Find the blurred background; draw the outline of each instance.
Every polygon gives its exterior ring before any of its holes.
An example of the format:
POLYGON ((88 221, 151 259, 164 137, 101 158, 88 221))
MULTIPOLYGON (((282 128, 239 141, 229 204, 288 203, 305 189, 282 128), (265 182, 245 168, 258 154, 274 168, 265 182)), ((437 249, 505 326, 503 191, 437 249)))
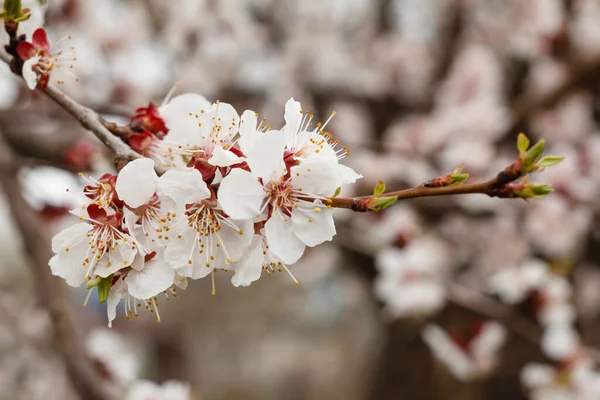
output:
MULTIPOLYGON (((462 163, 474 182, 489 179, 516 159, 516 134, 523 130, 532 140, 547 139, 549 154, 567 156, 564 162, 534 179, 552 184, 557 192, 539 201, 499 200, 477 195, 409 200, 375 216, 339 211, 335 240, 312 249, 291 270, 301 283, 297 288, 286 273, 266 276, 248 288, 233 289, 228 272, 217 276, 217 295, 212 297, 209 280, 193 281, 178 298, 161 303, 161 324, 148 314, 130 322, 120 316, 108 331, 105 310, 93 298, 84 309, 85 289, 69 291, 69 306, 80 337, 106 379, 126 384, 142 378, 161 382, 172 379, 190 382, 195 399, 553 399, 600 399, 595 346, 600 346, 600 233, 597 226, 600 188, 600 0, 178 0, 48 0, 46 4, 22 0, 33 11, 31 20, 20 27, 28 35, 43 24, 53 42, 67 35, 78 56, 73 70, 79 81, 66 77, 62 90, 114 122, 127 123, 137 108, 160 103, 177 81, 177 93, 193 92, 259 113, 275 126, 282 126, 285 101, 292 96, 322 121, 337 112, 328 129, 353 152, 343 161, 365 177, 341 195, 369 195, 380 178, 393 190, 415 186, 451 171, 462 163)), ((0 65, 0 132, 19 159, 18 186, 5 183, 0 205, 0 399, 76 399, 41 292, 45 285, 64 285, 57 279, 40 283, 31 272, 44 268, 31 253, 49 251, 50 241, 22 227, 31 213, 51 236, 74 221, 67 211, 78 204, 71 192, 83 186, 74 172, 87 171, 96 177, 113 170, 111 155, 79 124, 42 94, 31 91, 4 64, 0 65), (21 195, 25 209, 13 216, 21 195)))

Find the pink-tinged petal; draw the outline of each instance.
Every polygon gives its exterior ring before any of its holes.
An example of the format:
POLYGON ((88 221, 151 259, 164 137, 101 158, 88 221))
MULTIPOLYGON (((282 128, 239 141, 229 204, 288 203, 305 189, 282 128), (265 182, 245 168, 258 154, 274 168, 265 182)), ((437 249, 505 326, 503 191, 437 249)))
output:
POLYGON ((20 42, 17 47, 17 52, 21 60, 25 61, 35 56, 37 56, 37 51, 35 48, 31 43, 27 42, 20 42))
POLYGON ((199 202, 204 199, 209 198, 211 194, 199 171, 192 169, 184 170, 169 170, 159 178, 157 188, 159 196, 166 196, 171 198, 179 206, 183 206, 194 203, 199 202))
POLYGON ((330 241, 336 233, 333 216, 333 210, 319 204, 315 204, 315 209, 319 210, 318 212, 312 211, 303 211, 298 208, 292 210, 292 228, 295 235, 307 246, 313 247, 326 241, 330 241))
POLYGON ((247 171, 235 168, 221 182, 218 192, 218 200, 225 213, 234 219, 251 219, 256 217, 259 213, 266 195, 263 185, 259 182, 253 174, 247 171))
POLYGON ((130 271, 125 279, 125 283, 127 284, 129 293, 134 297, 140 299, 148 299, 168 289, 173 284, 175 276, 174 270, 162 260, 152 260, 145 263, 144 268, 140 271, 130 271))
POLYGON ((50 47, 46 32, 43 28, 39 28, 33 33, 32 38, 32 43, 37 49, 41 51, 46 52, 48 51, 50 47))
POLYGON ((341 174, 342 180, 342 184, 353 184, 359 179, 363 177, 362 175, 357 173, 351 168, 347 166, 341 164, 340 163, 338 167, 339 169, 341 174))
POLYGON ((292 98, 286 102, 284 116, 285 122, 286 124, 283 130, 285 133, 287 143, 290 144, 293 142, 294 135, 299 131, 300 126, 303 116, 301 104, 292 98))
POLYGON ((249 251, 245 253, 243 257, 233 265, 235 273, 231 280, 233 286, 238 287, 242 286, 244 287, 249 285, 260 278, 262 271, 262 266, 265 258, 263 252, 262 239, 260 235, 254 235, 251 246, 249 251))
POLYGON ((293 264, 301 257, 304 251, 305 247, 304 243, 293 233, 291 218, 284 218, 278 215, 273 215, 267 222, 265 225, 265 235, 269 246, 269 250, 286 264, 293 264))
POLYGON ((302 162, 297 166, 291 167, 291 179, 294 187, 304 193, 315 195, 326 195, 336 190, 342 183, 342 175, 339 168, 339 164, 331 162, 320 162, 316 160, 307 160, 302 162))
POLYGON ((223 167, 228 167, 232 165, 238 164, 244 161, 244 158, 236 155, 232 152, 228 150, 224 150, 222 146, 218 146, 214 148, 212 156, 208 161, 208 163, 214 166, 223 167))
POLYGON ((92 230, 93 226, 87 223, 77 223, 62 231, 55 235, 52 240, 52 251, 56 253, 64 251, 68 248, 74 247, 78 244, 88 241, 87 233, 92 230))
POLYGON ((285 174, 286 170, 284 159, 285 137, 281 131, 269 131, 264 134, 258 134, 251 148, 245 152, 247 162, 253 174, 258 177, 262 178, 265 183, 271 181, 279 180, 280 177, 285 174))
POLYGON ((39 75, 34 71, 34 67, 40 60, 40 56, 35 56, 24 62, 22 69, 22 74, 25 81, 29 89, 33 90, 37 87, 39 79, 39 75))
POLYGON ((73 287, 80 287, 86 280, 85 275, 86 277, 87 268, 82 265, 83 260, 87 257, 88 247, 86 242, 70 248, 68 252, 64 251, 60 252, 52 257, 49 262, 50 267, 53 275, 63 278, 67 284, 73 287))
POLYGON ((107 306, 108 326, 112 328, 112 322, 116 317, 116 310, 119 303, 123 297, 126 291, 126 286, 123 280, 124 279, 120 279, 111 287, 107 301, 107 306))
POLYGON ((116 190, 118 197, 130 207, 135 208, 139 207, 148 203, 156 191, 157 184, 159 179, 154 169, 154 161, 148 158, 141 158, 130 162, 118 173, 116 184, 116 190))

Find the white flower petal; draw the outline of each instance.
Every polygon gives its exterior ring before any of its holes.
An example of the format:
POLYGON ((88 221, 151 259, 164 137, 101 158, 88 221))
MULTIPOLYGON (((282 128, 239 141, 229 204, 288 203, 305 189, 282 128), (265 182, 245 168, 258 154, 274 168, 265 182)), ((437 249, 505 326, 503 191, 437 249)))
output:
POLYGON ((305 244, 311 248, 326 241, 330 241, 336 233, 333 216, 333 210, 329 209, 322 205, 315 203, 315 209, 321 210, 319 212, 313 211, 306 211, 296 208, 292 210, 292 228, 295 235, 305 244))
POLYGON ((257 126, 258 120, 257 116, 255 112, 250 110, 246 110, 242 115, 240 125, 240 138, 238 141, 240 148, 244 153, 252 148, 254 141, 261 133, 257 131, 257 126))
POLYGON ((219 202, 224 212, 234 219, 251 219, 256 217, 260 212, 261 207, 266 195, 263 185, 257 181, 256 177, 250 172, 240 169, 233 169, 221 182, 218 192, 218 196, 219 202))
POLYGON ((442 329, 435 325, 430 324, 425 327, 422 332, 423 339, 429 346, 437 358, 444 362, 444 363, 455 377, 464 381, 473 378, 476 372, 475 366, 472 361, 468 358, 464 351, 454 344, 448 335, 442 329))
POLYGON ((548 327, 545 329, 541 339, 541 347, 543 352, 549 357, 556 360, 565 360, 573 355, 579 348, 579 337, 576 331, 571 326, 557 325, 548 327))
POLYGON ((125 283, 127 284, 129 293, 134 297, 140 299, 147 299, 160 293, 167 289, 174 283, 175 273, 171 267, 161 260, 152 260, 144 263, 144 268, 140 271, 133 270, 128 273, 125 279, 125 283))
POLYGON ((211 158, 207 160, 209 164, 220 167, 226 167, 237 164, 242 163, 245 159, 236 155, 232 152, 228 150, 224 150, 222 146, 218 146, 214 148, 211 158))
POLYGON ((67 248, 73 247, 83 241, 88 241, 87 233, 93 229, 92 225, 88 223, 77 223, 62 231, 55 235, 52 240, 52 251, 56 253, 63 251, 67 248))
POLYGON ((160 114, 167 127, 173 132, 169 132, 169 137, 188 133, 192 135, 198 132, 197 126, 198 122, 194 116, 201 113, 201 110, 209 110, 211 106, 210 102, 200 95, 191 93, 187 93, 175 97, 167 104, 159 108, 160 114))
POLYGON ((273 215, 267 222, 265 225, 265 234, 270 251, 279 258, 286 264, 293 264, 301 257, 305 248, 305 244, 293 233, 291 217, 284 220, 284 218, 278 215, 273 215))
POLYGON ((116 317, 116 309, 124 294, 125 294, 126 286, 122 279, 120 279, 111 287, 107 301, 107 306, 108 326, 112 328, 112 322, 116 317))
POLYGON ((340 163, 338 167, 339 169, 341 174, 342 180, 342 184, 350 184, 354 183, 359 179, 363 177, 361 174, 357 174, 353 169, 347 166, 341 164, 340 163))
MULTIPOLYGON (((229 262, 224 258, 223 258, 221 267, 228 268, 228 264, 239 260, 248 250, 254 235, 254 223, 250 220, 241 220, 229 219, 230 222, 240 230, 238 231, 232 228, 223 223, 221 223, 222 228, 219 233, 220 234, 221 248, 225 248, 230 258, 229 262)), ((223 251, 219 251, 219 255, 224 255, 223 251)), ((216 243, 218 239, 214 238, 213 242, 216 243)))
POLYGON ((219 102, 212 105, 211 110, 215 118, 214 123, 222 126, 225 131, 230 127, 234 126, 238 127, 240 119, 238 114, 234 107, 230 104, 221 102, 219 102))
POLYGON ((67 284, 73 287, 79 287, 86 281, 85 277, 88 269, 82 265, 83 260, 85 259, 88 251, 87 243, 83 243, 81 244, 70 248, 69 252, 60 252, 52 257, 49 262, 50 267, 53 275, 63 278, 67 284))
POLYGON ((196 232, 193 228, 186 227, 179 235, 171 240, 167 245, 164 255, 164 260, 180 275, 184 277, 191 277, 195 279, 198 274, 194 274, 194 265, 189 263, 190 257, 197 253, 197 251, 192 252, 192 248, 195 244, 196 236, 196 232))
POLYGON ((285 138, 282 132, 273 130, 263 134, 257 134, 252 146, 245 153, 248 165, 255 176, 262 178, 265 183, 269 181, 277 180, 284 174, 286 169, 284 159, 285 138))
POLYGON ((194 169, 187 169, 185 170, 169 170, 159 178, 157 188, 158 196, 167 196, 174 200, 178 206, 184 206, 188 204, 194 203, 210 197, 210 192, 199 171, 194 169))
POLYGON ((130 162, 118 173, 116 184, 116 191, 120 199, 126 203, 130 208, 136 208, 148 203, 156 191, 157 184, 159 179, 154 169, 154 161, 148 158, 141 158, 130 162))
POLYGON ((38 74, 32 69, 40 60, 40 56, 34 56, 24 62, 22 69, 22 74, 25 81, 29 89, 33 90, 36 88, 39 78, 38 74))
POLYGON ((285 133, 287 143, 291 143, 293 140, 293 135, 297 133, 300 127, 303 115, 301 106, 300 102, 295 101, 294 98, 290 98, 286 103, 285 108, 284 117, 286 125, 283 130, 285 133))
POLYGON ((291 168, 291 179, 294 187, 305 193, 313 195, 326 195, 333 192, 342 185, 342 176, 338 164, 331 162, 320 162, 316 160, 307 160, 291 168))
POLYGON ((245 253, 243 257, 233 265, 235 273, 231 280, 233 286, 238 287, 242 286, 244 287, 249 285, 260 278, 262 271, 262 266, 265 258, 263 252, 262 237, 255 234, 249 251, 245 253))
POLYGON ((137 254, 137 247, 133 245, 133 240, 130 236, 126 235, 127 241, 121 239, 114 241, 114 250, 108 251, 96 265, 94 270, 97 275, 104 278, 124 268, 131 266, 137 254))

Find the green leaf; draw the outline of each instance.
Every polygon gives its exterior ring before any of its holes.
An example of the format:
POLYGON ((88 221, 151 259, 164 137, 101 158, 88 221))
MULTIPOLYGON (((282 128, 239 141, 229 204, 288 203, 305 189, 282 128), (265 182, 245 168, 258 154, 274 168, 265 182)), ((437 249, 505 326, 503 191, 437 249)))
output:
POLYGON ((381 180, 379 181, 378 181, 374 189, 374 196, 378 196, 384 193, 386 188, 385 183, 381 180))
POLYGON ((331 197, 333 198, 337 197, 341 192, 341 187, 338 187, 335 192, 333 196, 331 197))
POLYGON ((100 282, 97 286, 99 302, 102 306, 107 300, 112 286, 112 275, 107 278, 102 278, 100 282))
POLYGON ((545 140, 542 139, 528 150, 524 155, 522 161, 525 167, 529 167, 534 165, 541 157, 544 151, 545 147, 545 140))
POLYGON ((558 164, 564 160, 564 157, 556 156, 546 156, 548 157, 543 157, 537 164, 538 167, 543 168, 550 167, 558 164))
POLYGON ((21 10, 19 16, 14 19, 15 22, 23 22, 29 20, 29 19, 31 16, 31 11, 29 8, 25 8, 21 10))
POLYGON ((466 174, 450 175, 450 179, 451 178, 449 183, 448 186, 454 186, 462 183, 467 180, 470 176, 467 172, 466 174))
POLYGON ((523 133, 519 133, 517 139, 517 150, 518 150, 520 154, 526 152, 530 144, 530 142, 527 136, 523 133))
POLYGON ((467 173, 463 174, 461 173, 463 168, 464 168, 464 164, 460 164, 451 174, 450 172, 449 177, 448 186, 452 186, 457 185, 463 182, 468 179, 470 175, 467 173))
POLYGON ((377 212, 388 208, 396 203, 398 199, 398 196, 387 196, 383 197, 373 197, 369 205, 369 209, 377 212))
POLYGON ((546 184, 543 184, 539 185, 535 185, 531 187, 531 190, 535 198, 536 197, 543 197, 553 192, 554 192, 554 190, 550 185, 546 184))

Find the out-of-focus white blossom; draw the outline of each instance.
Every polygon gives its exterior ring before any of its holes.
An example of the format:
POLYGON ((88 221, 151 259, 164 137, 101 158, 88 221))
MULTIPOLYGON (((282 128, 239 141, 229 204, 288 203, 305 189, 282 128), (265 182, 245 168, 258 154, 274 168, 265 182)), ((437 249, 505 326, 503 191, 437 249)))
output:
POLYGON ((160 385, 150 381, 138 381, 133 384, 128 391, 125 400, 192 400, 192 394, 190 385, 181 381, 169 380, 160 385))
POLYGON ((485 322, 473 338, 468 338, 466 342, 460 342, 454 339, 437 325, 430 324, 425 327, 422 332, 423 339, 431 349, 433 353, 448 369, 453 376, 462 381, 467 381, 490 373, 496 365, 498 358, 498 353, 506 338, 506 329, 501 325, 495 322, 485 322))
POLYGON ((395 317, 403 317, 407 316, 432 313, 440 309, 446 302, 446 289, 443 282, 449 268, 453 263, 452 254, 445 243, 434 237, 422 236, 410 242, 408 246, 402 249, 391 247, 381 250, 376 257, 376 263, 379 273, 375 281, 375 293, 385 304, 386 312, 395 317))

